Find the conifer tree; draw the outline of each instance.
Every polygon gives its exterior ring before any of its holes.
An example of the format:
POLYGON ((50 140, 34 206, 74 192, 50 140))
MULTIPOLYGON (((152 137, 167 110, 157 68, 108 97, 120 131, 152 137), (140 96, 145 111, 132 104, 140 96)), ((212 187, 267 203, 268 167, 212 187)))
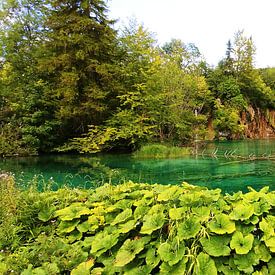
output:
POLYGON ((114 59, 116 49, 115 38, 116 33, 111 27, 114 22, 109 20, 106 15, 107 8, 104 1, 100 0, 52 0, 52 9, 44 27, 49 28, 48 39, 45 43, 47 54, 40 66, 46 70, 52 80, 59 103, 59 109, 56 116, 62 121, 61 136, 66 137, 79 135, 87 130, 87 125, 92 124, 100 124, 105 118, 108 112, 107 105, 113 96, 115 88, 113 87, 114 59))

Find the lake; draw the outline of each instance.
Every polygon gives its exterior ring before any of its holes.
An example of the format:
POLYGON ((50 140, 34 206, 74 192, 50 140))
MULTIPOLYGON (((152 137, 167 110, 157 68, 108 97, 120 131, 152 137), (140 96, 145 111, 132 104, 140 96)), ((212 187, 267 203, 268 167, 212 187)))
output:
POLYGON ((98 186, 105 182, 110 182, 114 184, 129 180, 139 182, 169 184, 179 184, 184 181, 189 183, 212 188, 220 188, 225 192, 232 193, 240 190, 247 191, 247 186, 251 186, 258 190, 264 186, 269 185, 271 190, 275 190, 275 139, 265 140, 227 141, 219 142, 210 142, 199 148, 197 156, 187 156, 182 158, 170 159, 137 159, 130 155, 122 154, 82 155, 51 155, 35 157, 27 157, 0 159, 0 170, 14 173, 18 183, 22 184, 36 176, 37 180, 40 184, 50 181, 54 187, 65 185, 88 188, 98 186))

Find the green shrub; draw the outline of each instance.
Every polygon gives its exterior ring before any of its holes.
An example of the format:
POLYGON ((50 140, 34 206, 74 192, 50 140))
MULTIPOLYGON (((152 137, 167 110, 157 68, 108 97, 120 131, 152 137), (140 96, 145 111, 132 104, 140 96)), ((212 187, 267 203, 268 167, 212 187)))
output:
MULTIPOLYGON (((26 238, 26 230, 22 233, 20 246, 13 250, 8 247, 0 258, 0 271, 6 275, 12 270, 17 274, 62 274, 70 272, 74 274, 209 274, 273 274, 275 265, 274 257, 275 249, 275 216, 275 192, 268 192, 268 188, 264 188, 258 192, 252 189, 246 194, 239 192, 232 195, 222 195, 219 189, 213 190, 189 185, 185 183, 181 186, 136 184, 130 182, 118 186, 106 185, 93 190, 68 190, 48 191, 35 196, 36 206, 30 205, 31 211, 19 209, 22 226, 30 225, 27 216, 32 218, 32 238, 26 238)), ((32 195, 23 193, 27 197, 32 195)), ((31 202, 30 198, 25 201, 31 202)), ((29 206, 24 204, 25 209, 29 206)))
POLYGON ((138 151, 134 153, 134 157, 139 158, 175 158, 184 156, 192 154, 191 153, 191 148, 187 147, 179 147, 166 145, 160 144, 149 144, 141 147, 138 151))

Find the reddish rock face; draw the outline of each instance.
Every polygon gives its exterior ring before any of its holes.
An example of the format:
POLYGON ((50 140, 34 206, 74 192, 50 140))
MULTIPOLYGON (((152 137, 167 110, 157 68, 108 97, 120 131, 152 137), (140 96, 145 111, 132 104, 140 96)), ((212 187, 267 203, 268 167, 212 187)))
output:
MULTIPOLYGON (((244 126, 244 131, 240 134, 234 134, 227 136, 231 139, 235 139, 248 138, 254 139, 269 138, 275 138, 275 110, 266 110, 264 111, 259 108, 253 108, 251 105, 248 109, 240 114, 240 124, 244 126)), ((206 137, 207 140, 211 140, 215 139, 216 134, 213 125, 213 119, 209 117, 207 128, 208 129, 206 137)))
POLYGON ((249 107, 247 111, 241 113, 241 125, 242 123, 245 127, 244 134, 245 137, 250 138, 268 138, 275 137, 275 110, 269 110, 263 111, 258 108, 255 108, 249 107))

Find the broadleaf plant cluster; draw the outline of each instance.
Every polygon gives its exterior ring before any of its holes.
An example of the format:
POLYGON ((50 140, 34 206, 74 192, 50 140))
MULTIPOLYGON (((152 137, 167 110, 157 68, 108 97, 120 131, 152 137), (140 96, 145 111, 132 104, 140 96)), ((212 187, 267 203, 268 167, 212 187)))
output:
MULTIPOLYGON (((223 195, 219 189, 214 190, 193 186, 183 182, 182 186, 138 184, 130 182, 116 186, 105 185, 94 190, 66 190, 50 191, 35 194, 39 211, 32 215, 33 223, 32 234, 25 228, 18 232, 19 240, 17 246, 13 244, 2 248, 4 252, 0 253, 0 272, 7 275, 12 270, 17 274, 70 274, 74 275, 97 274, 209 274, 274 274, 275 266, 274 254, 275 250, 275 192, 270 192, 266 187, 257 192, 251 188, 247 194, 241 192, 223 195)), ((31 192, 25 192, 23 196, 30 196, 31 192)))

